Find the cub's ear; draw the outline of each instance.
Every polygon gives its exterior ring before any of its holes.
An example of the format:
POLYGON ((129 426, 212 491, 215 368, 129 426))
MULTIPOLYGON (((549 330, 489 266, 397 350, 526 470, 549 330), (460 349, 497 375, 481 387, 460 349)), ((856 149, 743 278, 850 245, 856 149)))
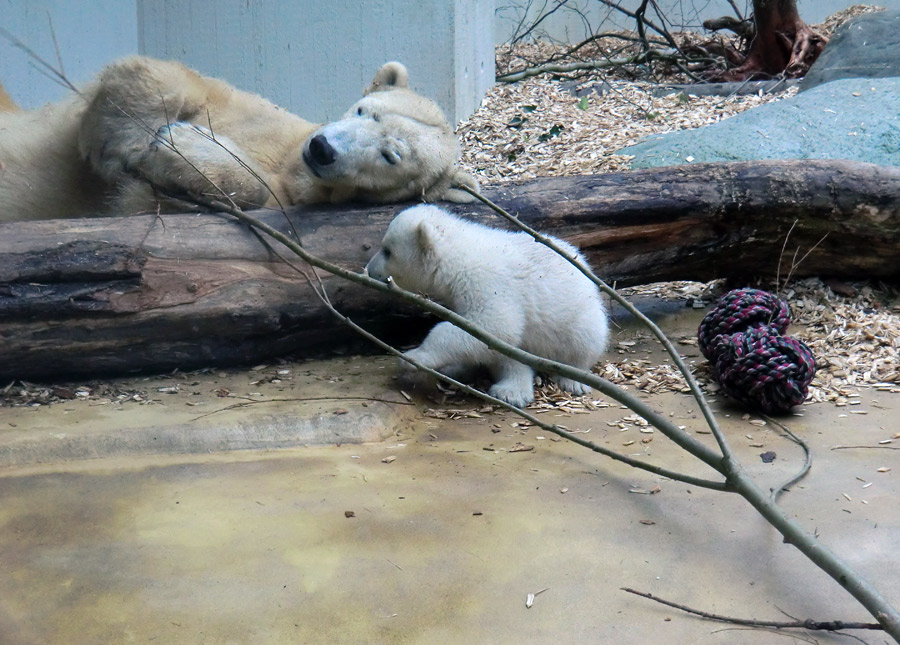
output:
POLYGON ((439 230, 432 224, 426 221, 421 221, 417 226, 416 232, 419 249, 423 254, 428 254, 433 250, 440 234, 439 230))
POLYGON ((400 88, 408 88, 408 72, 405 66, 401 63, 393 61, 385 64, 377 71, 370 86, 363 92, 367 95, 374 92, 381 91, 385 91, 400 88))

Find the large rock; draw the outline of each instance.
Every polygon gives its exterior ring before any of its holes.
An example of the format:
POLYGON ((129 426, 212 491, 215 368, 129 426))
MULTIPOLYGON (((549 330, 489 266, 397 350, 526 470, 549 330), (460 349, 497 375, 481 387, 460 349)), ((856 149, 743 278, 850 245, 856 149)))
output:
POLYGON ((649 137, 636 145, 620 150, 621 154, 635 155, 631 168, 659 167, 696 162, 714 162, 771 159, 847 159, 900 167, 900 78, 865 79, 853 78, 830 82, 784 100, 756 107, 715 124, 696 129, 649 137))
POLYGON ((801 92, 835 80, 850 78, 880 78, 900 76, 900 9, 866 14, 850 20, 837 29, 820 56, 812 66, 800 85, 801 92))

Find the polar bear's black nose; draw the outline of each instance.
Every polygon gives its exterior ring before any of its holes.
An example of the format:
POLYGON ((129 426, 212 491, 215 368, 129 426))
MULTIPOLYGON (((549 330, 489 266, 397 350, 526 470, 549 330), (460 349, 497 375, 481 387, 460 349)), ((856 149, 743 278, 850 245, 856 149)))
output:
POLYGON ((336 157, 336 153, 334 149, 329 143, 324 135, 317 135, 309 141, 309 154, 315 164, 325 166, 334 163, 336 157))

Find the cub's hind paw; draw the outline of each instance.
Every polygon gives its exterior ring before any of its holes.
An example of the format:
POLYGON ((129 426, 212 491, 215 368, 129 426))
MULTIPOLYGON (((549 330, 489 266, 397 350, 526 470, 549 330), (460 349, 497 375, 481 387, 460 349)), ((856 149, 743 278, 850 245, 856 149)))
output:
POLYGON ((588 386, 578 381, 564 377, 558 377, 554 379, 558 387, 563 390, 572 394, 579 396, 587 395, 591 393, 592 389, 588 386))
POLYGON ((489 390, 490 395, 518 408, 523 408, 534 401, 534 394, 533 385, 527 388, 523 388, 511 383, 497 382, 489 390))

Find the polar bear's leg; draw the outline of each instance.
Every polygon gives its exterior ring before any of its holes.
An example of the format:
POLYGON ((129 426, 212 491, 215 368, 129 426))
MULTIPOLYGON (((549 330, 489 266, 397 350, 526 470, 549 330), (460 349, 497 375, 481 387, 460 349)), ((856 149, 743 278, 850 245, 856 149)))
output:
POLYGON ((210 81, 177 63, 133 57, 111 65, 104 70, 83 115, 79 135, 79 150, 95 171, 112 185, 120 186, 136 179, 142 179, 166 192, 206 194, 225 201, 224 191, 236 202, 242 204, 260 204, 261 186, 252 174, 263 174, 259 168, 246 169, 244 162, 254 163, 230 141, 215 135, 212 139, 210 131, 188 122, 195 121, 201 123, 208 119, 209 101, 215 90, 210 81))
MULTIPOLYGON (((484 365, 488 366, 495 381, 488 393, 515 406, 523 407, 534 400, 533 371, 530 367, 492 351, 483 343, 461 329, 448 322, 442 322, 434 327, 419 347, 404 354, 427 367, 450 375, 459 374, 469 368, 484 365)), ((402 360, 402 365, 409 370, 416 369, 410 364, 402 360)))
MULTIPOLYGON (((464 331, 448 322, 442 322, 434 327, 419 347, 404 354, 429 368, 445 373, 460 374, 468 368, 486 364, 492 355, 487 346, 464 331)), ((409 369, 416 369, 410 364, 403 360, 402 365, 409 369)))
POLYGON ((528 366, 506 357, 498 359, 492 369, 496 381, 489 391, 491 395, 517 407, 524 407, 534 400, 533 370, 528 366))

